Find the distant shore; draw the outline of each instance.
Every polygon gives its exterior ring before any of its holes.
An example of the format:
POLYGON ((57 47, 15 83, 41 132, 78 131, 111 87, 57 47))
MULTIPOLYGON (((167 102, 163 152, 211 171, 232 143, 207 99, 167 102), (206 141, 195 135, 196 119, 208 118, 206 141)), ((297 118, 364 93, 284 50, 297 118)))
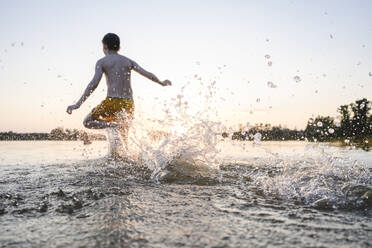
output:
POLYGON ((55 128, 49 133, 18 133, 10 131, 8 132, 0 132, 0 141, 19 141, 26 140, 24 141, 30 140, 28 141, 47 140, 66 141, 91 140, 107 140, 106 136, 102 134, 98 134, 88 133, 84 131, 75 129, 71 130, 72 129, 55 128))

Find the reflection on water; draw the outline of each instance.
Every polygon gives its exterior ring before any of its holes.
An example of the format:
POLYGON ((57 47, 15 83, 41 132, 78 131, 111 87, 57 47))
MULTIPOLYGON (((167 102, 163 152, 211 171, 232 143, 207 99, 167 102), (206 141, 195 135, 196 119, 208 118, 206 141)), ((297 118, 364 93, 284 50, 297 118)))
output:
POLYGON ((143 158, 127 160, 114 160, 106 156, 108 149, 106 142, 95 142, 87 147, 78 142, 0 142, 0 219, 1 223, 0 242, 3 247, 57 246, 70 247, 218 247, 276 246, 289 247, 339 246, 370 247, 372 205, 369 197, 372 187, 372 163, 370 152, 333 147, 322 144, 299 142, 262 142, 254 144, 247 142, 217 141, 213 166, 192 160, 187 156, 175 156, 165 164, 161 164, 161 175, 154 178, 154 164, 143 158))

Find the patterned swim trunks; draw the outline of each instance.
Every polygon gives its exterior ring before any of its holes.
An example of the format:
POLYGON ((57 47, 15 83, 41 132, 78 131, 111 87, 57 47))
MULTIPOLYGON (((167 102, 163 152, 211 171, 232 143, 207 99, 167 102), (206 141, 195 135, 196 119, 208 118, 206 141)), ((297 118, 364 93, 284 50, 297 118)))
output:
POLYGON ((123 111, 123 109, 130 119, 133 119, 134 111, 134 103, 133 99, 127 98, 115 98, 107 97, 106 99, 102 101, 99 105, 92 110, 92 118, 95 120, 100 120, 112 122, 117 121, 123 111))

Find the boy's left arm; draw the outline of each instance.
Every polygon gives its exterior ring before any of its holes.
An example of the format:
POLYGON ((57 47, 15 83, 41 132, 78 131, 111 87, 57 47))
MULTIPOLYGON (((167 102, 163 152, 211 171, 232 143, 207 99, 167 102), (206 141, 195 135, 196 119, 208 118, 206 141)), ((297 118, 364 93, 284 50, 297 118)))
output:
POLYGON ((163 86, 169 86, 171 85, 171 81, 167 80, 162 81, 157 78, 153 73, 147 71, 137 64, 136 62, 132 61, 131 60, 132 64, 132 69, 134 70, 143 76, 163 86))
POLYGON ((102 65, 100 61, 99 60, 96 64, 95 70, 95 74, 93 78, 89 84, 88 85, 80 99, 78 100, 76 104, 68 106, 67 111, 68 114, 71 114, 73 110, 78 109, 82 104, 91 94, 97 87, 102 77, 103 72, 102 65))

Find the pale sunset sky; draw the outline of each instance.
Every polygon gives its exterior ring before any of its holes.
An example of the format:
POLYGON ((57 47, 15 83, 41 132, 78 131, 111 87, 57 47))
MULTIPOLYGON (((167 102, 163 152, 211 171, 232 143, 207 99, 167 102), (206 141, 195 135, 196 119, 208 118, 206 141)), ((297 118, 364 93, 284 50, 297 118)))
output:
POLYGON ((77 101, 93 76, 95 63, 103 56, 101 41, 104 35, 109 32, 117 33, 121 39, 121 54, 129 57, 162 79, 170 79, 174 85, 170 87, 162 87, 136 74, 132 73, 132 84, 137 110, 152 117, 160 116, 163 103, 184 93, 192 110, 202 108, 197 90, 199 83, 207 85, 216 80, 215 107, 220 114, 216 119, 233 126, 242 123, 268 123, 301 129, 305 127, 308 119, 319 114, 336 117, 338 106, 363 98, 372 99, 372 1, 366 0, 236 0, 174 1, 168 0, 140 1, 60 1, 20 0, 10 1, 0 0, 0 131, 31 132, 47 132, 56 127, 83 129, 82 120, 92 108, 105 98, 106 88, 104 76, 99 86, 82 107, 69 116, 66 112, 67 106, 77 101), (181 88, 189 82, 182 92, 181 88))

